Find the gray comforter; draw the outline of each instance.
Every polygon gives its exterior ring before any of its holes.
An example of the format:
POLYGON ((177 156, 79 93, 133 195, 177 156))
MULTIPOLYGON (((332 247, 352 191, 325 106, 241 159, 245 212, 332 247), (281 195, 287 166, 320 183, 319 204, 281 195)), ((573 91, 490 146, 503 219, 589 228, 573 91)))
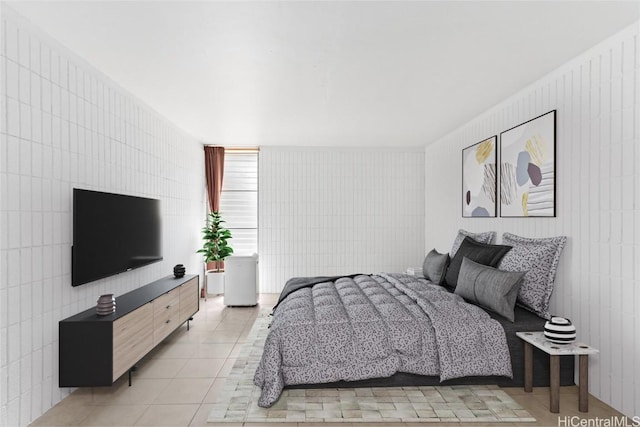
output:
POLYGON ((438 286, 412 276, 380 273, 379 275, 362 275, 319 284, 301 289, 290 295, 278 305, 265 344, 262 358, 254 377, 254 383, 262 389, 258 406, 269 407, 277 401, 285 385, 335 382, 341 380, 349 381, 392 376, 396 371, 439 377, 441 381, 466 376, 512 376, 510 357, 503 328, 484 311, 438 286))

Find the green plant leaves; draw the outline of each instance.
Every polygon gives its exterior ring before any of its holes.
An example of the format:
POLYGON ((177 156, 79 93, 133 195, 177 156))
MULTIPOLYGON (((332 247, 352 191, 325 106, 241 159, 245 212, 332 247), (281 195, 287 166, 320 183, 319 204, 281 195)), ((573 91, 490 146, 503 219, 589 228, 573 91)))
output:
POLYGON ((212 212, 207 216, 207 225, 201 229, 204 242, 203 247, 196 252, 204 255, 204 262, 218 262, 222 261, 233 253, 233 249, 226 240, 233 238, 231 232, 221 224, 226 223, 221 218, 220 212, 212 212))

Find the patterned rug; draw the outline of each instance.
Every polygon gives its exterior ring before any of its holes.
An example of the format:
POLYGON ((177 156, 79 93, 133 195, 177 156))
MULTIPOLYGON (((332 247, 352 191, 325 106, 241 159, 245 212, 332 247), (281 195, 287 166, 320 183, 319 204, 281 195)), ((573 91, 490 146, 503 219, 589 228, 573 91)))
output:
POLYGON ((536 422, 534 417, 497 386, 435 386, 368 388, 297 389, 284 390, 279 400, 271 408, 261 408, 256 405, 261 390, 253 384, 253 375, 260 360, 270 321, 267 311, 263 311, 258 317, 236 362, 208 418, 210 423, 237 422, 435 422, 536 422))

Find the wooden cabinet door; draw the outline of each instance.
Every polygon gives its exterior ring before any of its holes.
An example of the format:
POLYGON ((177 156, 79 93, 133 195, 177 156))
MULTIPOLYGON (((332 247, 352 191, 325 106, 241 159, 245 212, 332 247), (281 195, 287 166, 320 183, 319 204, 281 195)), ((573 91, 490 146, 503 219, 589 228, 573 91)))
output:
POLYGON ((180 286, 180 323, 184 322, 189 319, 192 315, 198 311, 199 307, 199 285, 197 277, 180 286))
POLYGON ((113 382, 124 373, 147 353, 153 348, 153 308, 152 303, 148 303, 134 311, 120 318, 113 322, 113 382))

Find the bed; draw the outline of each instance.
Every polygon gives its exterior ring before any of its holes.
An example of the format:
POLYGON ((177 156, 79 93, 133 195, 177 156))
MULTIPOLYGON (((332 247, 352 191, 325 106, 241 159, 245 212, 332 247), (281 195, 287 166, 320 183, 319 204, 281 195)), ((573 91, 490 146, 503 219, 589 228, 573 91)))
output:
MULTIPOLYGON (((376 378, 354 381, 338 381, 329 383, 288 385, 284 388, 299 389, 322 388, 390 387, 411 386, 460 385, 493 384, 503 387, 524 387, 524 349, 522 341, 514 333, 524 331, 543 331, 545 321, 533 313, 520 307, 515 307, 516 322, 512 323, 490 311, 486 311, 491 317, 500 322, 504 329, 509 349, 513 376, 512 378, 496 376, 474 377, 464 377, 441 382, 439 376, 425 376, 399 372, 385 378, 376 378)), ((549 368, 549 357, 546 353, 535 350, 533 354, 534 371, 533 382, 533 387, 545 387, 549 386, 550 373, 549 368)), ((560 382, 562 386, 574 385, 574 358, 561 358, 560 382)))
MULTIPOLYGON (((254 377, 254 383, 262 389, 258 405, 266 408, 276 403, 284 387, 293 388, 436 385, 441 384, 496 384, 502 386, 523 386, 523 345, 514 332, 542 330, 546 319, 514 305, 519 290, 516 286, 507 313, 498 314, 468 300, 460 290, 464 287, 448 288, 433 280, 403 274, 381 273, 373 275, 354 275, 342 277, 300 278, 288 281, 275 309, 261 359, 254 377)), ((468 257, 475 257, 469 245, 478 245, 465 237, 458 255, 452 259, 447 274, 456 269, 455 277, 463 278, 471 269, 468 257)), ((549 385, 549 357, 541 352, 534 352, 534 386, 549 385)), ((573 385, 573 359, 563 358, 561 385, 573 385)), ((493 273, 480 270, 492 283, 501 279, 500 275, 516 275, 520 285, 525 272, 509 273, 496 269, 493 273)), ((492 252, 501 251, 500 259, 508 249, 486 244, 492 252)), ((530 257, 530 251, 525 255, 537 265, 541 263, 541 257, 530 257)), ((475 268, 491 268, 474 263, 475 268)))

